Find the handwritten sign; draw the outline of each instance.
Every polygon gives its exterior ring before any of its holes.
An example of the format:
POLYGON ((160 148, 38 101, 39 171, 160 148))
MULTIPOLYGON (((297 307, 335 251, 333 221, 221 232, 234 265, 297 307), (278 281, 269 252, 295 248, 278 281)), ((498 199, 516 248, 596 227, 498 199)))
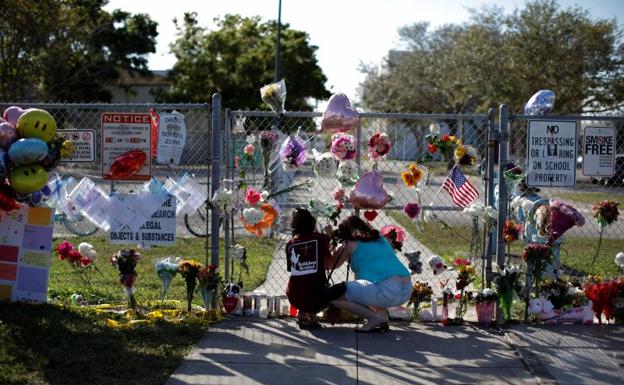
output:
POLYGON ((157 162, 160 164, 179 164, 184 148, 186 141, 186 126, 184 116, 179 113, 176 112, 172 113, 161 113, 159 117, 157 156, 157 162))
POLYGON ((73 151, 69 158, 61 158, 61 162, 69 163, 70 162, 95 162, 95 130, 77 130, 70 129, 66 130, 59 130, 58 134, 66 140, 73 143, 73 151))
POLYGON ((586 127, 584 131, 583 146, 583 175, 588 176, 595 176, 610 177, 614 175, 615 171, 615 153, 616 137, 615 128, 611 127, 586 127))
POLYGON ((117 157, 131 150, 140 150, 147 154, 147 158, 145 163, 141 169, 135 174, 127 178, 129 180, 149 180, 151 177, 151 156, 149 156, 151 145, 151 118, 149 114, 127 113, 103 113, 101 122, 102 130, 102 174, 105 179, 109 178, 110 167, 117 157))
POLYGON ((576 180, 577 126, 576 122, 564 121, 545 121, 529 120, 527 151, 527 185, 533 187, 575 187, 576 180))

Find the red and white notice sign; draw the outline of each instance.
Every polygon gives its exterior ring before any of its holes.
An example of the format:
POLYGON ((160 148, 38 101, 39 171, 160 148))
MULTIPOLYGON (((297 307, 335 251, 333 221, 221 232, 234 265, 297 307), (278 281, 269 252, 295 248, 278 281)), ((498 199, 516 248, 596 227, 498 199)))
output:
POLYGON ((148 113, 143 114, 139 113, 103 113, 101 118, 102 132, 102 174, 105 179, 111 179, 109 175, 111 164, 121 155, 133 150, 139 150, 144 151, 146 155, 146 159, 145 163, 141 169, 133 175, 123 179, 132 180, 149 180, 151 177, 151 158, 150 154, 151 142, 151 119, 148 113))

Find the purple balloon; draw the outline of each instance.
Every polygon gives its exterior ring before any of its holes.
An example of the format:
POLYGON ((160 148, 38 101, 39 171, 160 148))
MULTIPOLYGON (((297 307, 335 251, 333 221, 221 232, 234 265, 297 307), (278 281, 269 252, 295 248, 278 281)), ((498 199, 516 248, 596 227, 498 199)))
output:
POLYGON ((357 127, 359 123, 360 116, 358 111, 351 107, 350 101, 346 95, 342 93, 339 93, 332 95, 322 117, 321 126, 321 131, 348 131, 357 127))
POLYGON ((17 106, 13 106, 9 107, 4 111, 3 118, 9 122, 14 128, 17 124, 17 122, 19 118, 26 110, 23 109, 17 106))
POLYGON ((7 149, 11 144, 17 140, 17 135, 16 131, 14 127, 11 123, 7 122, 2 122, 4 123, 0 123, 0 148, 7 149))
POLYGON ((384 187, 382 174, 376 171, 372 171, 364 174, 358 181, 351 192, 349 198, 349 200, 354 207, 362 209, 381 209, 389 202, 389 196, 384 187))
POLYGON ((298 167, 302 165, 305 161, 307 157, 306 152, 306 143, 303 139, 296 135, 289 135, 286 139, 282 144, 279 151, 279 156, 282 162, 285 169, 293 169, 298 167))
POLYGON ((548 90, 540 90, 532 96, 526 104, 524 108, 524 113, 527 115, 543 115, 550 114, 554 108, 555 100, 555 92, 548 90))

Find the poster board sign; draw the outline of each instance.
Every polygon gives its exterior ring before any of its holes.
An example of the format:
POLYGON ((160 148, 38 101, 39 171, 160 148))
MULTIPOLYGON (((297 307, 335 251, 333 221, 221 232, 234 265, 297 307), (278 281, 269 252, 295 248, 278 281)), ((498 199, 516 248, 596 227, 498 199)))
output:
POLYGON ((53 222, 53 210, 49 208, 31 207, 25 207, 8 213, 0 211, 0 300, 31 302, 47 302, 47 297, 50 257, 52 250, 53 222))
POLYGON ((577 123, 573 121, 550 121, 530 120, 528 126, 527 157, 526 161, 527 177, 527 185, 531 187, 573 187, 576 183, 577 132, 577 123))
POLYGON ((56 133, 66 140, 73 143, 73 151, 69 158, 61 158, 61 163, 86 162, 95 162, 96 153, 95 148, 95 139, 96 135, 95 130, 80 130, 68 129, 66 130, 60 130, 56 133))
POLYGON ((149 180, 151 177, 151 158, 150 154, 151 142, 151 118, 149 114, 131 113, 102 113, 101 123, 102 131, 102 174, 105 179, 111 179, 109 176, 110 167, 117 157, 131 150, 139 150, 144 152, 147 156, 146 161, 142 168, 136 174, 124 179, 129 180, 149 180))
POLYGON ((184 148, 186 141, 186 125, 184 115, 174 111, 174 113, 160 113, 159 118, 157 152, 157 163, 162 164, 179 164, 184 148))
MULTIPOLYGON (((175 197, 171 196, 161 205, 161 208, 152 214, 150 218, 136 231, 132 231, 128 225, 117 226, 114 222, 108 235, 110 243, 117 244, 132 244, 145 246, 162 245, 174 245, 176 237, 176 201, 175 197)), ((122 199, 123 194, 120 194, 122 199)))
POLYGON ((616 135, 615 128, 611 127, 585 127, 582 147, 583 157, 583 175, 588 176, 610 177, 614 175, 615 171, 615 157, 616 135))

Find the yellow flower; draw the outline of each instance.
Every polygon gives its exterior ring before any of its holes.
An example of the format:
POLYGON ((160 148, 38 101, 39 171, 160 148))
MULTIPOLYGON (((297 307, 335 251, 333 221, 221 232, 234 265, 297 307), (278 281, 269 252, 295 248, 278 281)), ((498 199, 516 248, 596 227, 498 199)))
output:
POLYGON ((472 275, 476 273, 474 266, 470 265, 466 267, 466 272, 471 275, 472 275))
POLYGON ((459 145, 455 148, 454 152, 454 156, 456 160, 461 159, 465 154, 466 156, 466 150, 464 146, 460 145, 459 145))
POLYGON ((410 171, 406 171, 401 173, 401 176, 404 183, 407 187, 411 187, 415 186, 416 182, 416 181, 413 175, 410 171))
POLYGON ((419 166, 415 164, 410 164, 408 167, 409 172, 411 173, 415 181, 415 183, 419 183, 423 177, 424 175, 424 170, 419 166))

